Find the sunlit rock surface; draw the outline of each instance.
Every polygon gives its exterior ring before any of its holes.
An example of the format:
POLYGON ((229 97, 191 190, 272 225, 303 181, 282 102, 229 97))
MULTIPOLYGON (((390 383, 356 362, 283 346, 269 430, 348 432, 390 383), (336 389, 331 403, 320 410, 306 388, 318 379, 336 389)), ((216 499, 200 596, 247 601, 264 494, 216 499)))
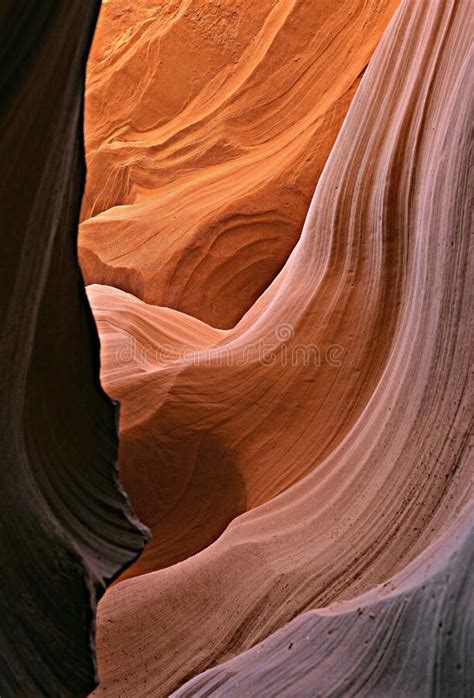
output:
POLYGON ((113 285, 147 302, 172 307, 220 328, 232 328, 279 272, 298 238, 317 181, 365 67, 398 0, 346 0, 342 3, 312 0, 260 0, 249 8, 248 0, 180 0, 160 2, 113 0, 103 6, 89 66, 86 99, 86 136, 88 175, 80 237, 81 262, 87 282, 113 285))
MULTIPOLYGON (((397 9, 365 73, 317 185, 299 241, 274 281, 232 329, 217 329, 188 314, 151 304, 112 286, 94 285, 88 289, 102 341, 103 386, 122 401, 120 468, 134 505, 155 535, 141 558, 101 602, 98 617, 100 695, 178 695, 333 696, 472 695, 472 587, 468 580, 472 541, 469 375, 472 290, 469 201, 471 96, 469 0, 417 3, 406 0, 397 9)), ((136 215, 136 207, 113 208, 104 218, 136 215)), ((119 236, 134 238, 130 217, 119 236)), ((195 195, 207 200, 206 190, 196 186, 195 195)), ((150 218, 150 236, 160 239, 150 218)))

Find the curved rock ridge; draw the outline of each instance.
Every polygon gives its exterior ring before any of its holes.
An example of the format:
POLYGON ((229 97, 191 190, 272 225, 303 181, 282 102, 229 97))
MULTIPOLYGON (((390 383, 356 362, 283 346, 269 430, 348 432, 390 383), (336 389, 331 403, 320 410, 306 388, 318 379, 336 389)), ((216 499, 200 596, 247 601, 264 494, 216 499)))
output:
POLYGON ((96 684, 95 649, 95 606, 105 587, 141 550, 147 534, 131 510, 117 477, 116 407, 99 386, 99 342, 77 261, 77 227, 85 173, 82 122, 85 63, 99 4, 90 0, 79 0, 21 3, 5 0, 0 11, 0 92, 1 102, 0 159, 2 166, 0 189, 2 260, 0 267, 0 345, 1 375, 0 431, 2 514, 1 518, 0 691, 2 698, 48 696, 75 697, 89 693, 96 684))
POLYGON ((416 696, 420 698, 436 696, 471 696, 474 690, 473 660, 468 643, 474 632, 473 595, 471 580, 474 555, 473 507, 463 512, 455 529, 432 545, 392 579, 350 602, 343 602, 328 608, 304 613, 267 639, 233 659, 196 677, 172 695, 176 698, 194 698, 217 695, 239 698, 243 695, 267 697, 318 696, 416 696))
POLYGON ((109 284, 131 293, 149 303, 175 308, 222 329, 233 327, 281 269, 298 238, 317 181, 365 67, 399 0, 351 0, 341 3, 297 0, 261 0, 250 12, 247 0, 178 0, 152 4, 115 0, 103 8, 89 66, 86 96, 86 142, 88 175, 80 234, 81 263, 87 283, 109 284))
MULTIPOLYGON (((120 582, 102 599, 98 616, 99 695, 166 696, 200 672, 228 660, 232 661, 181 690, 217 696, 216 681, 235 692, 230 673, 246 671, 244 685, 277 686, 289 696, 288 677, 273 648, 288 631, 285 625, 312 608, 319 612, 295 619, 297 634, 306 622, 314 626, 325 667, 333 661, 320 632, 334 621, 320 620, 321 608, 363 595, 370 619, 362 621, 361 639, 373 632, 383 643, 403 620, 407 626, 381 659, 374 654, 380 644, 370 640, 364 672, 375 671, 362 686, 350 672, 359 695, 370 695, 381 686, 394 698, 398 687, 412 687, 417 666, 437 696, 448 686, 468 686, 464 632, 472 631, 471 620, 459 620, 469 601, 461 555, 467 555, 463 524, 456 544, 455 524, 470 500, 470 312, 473 286, 469 206, 471 92, 470 0, 422 3, 405 0, 396 12, 367 69, 315 191, 300 240, 277 278, 233 329, 217 331, 177 312, 153 307, 118 290, 96 285, 89 291, 104 349, 103 383, 123 404, 120 468, 133 501, 154 532, 154 540, 133 571, 140 575, 120 582), (245 512, 232 521, 214 544, 171 566, 172 557, 189 556, 189 540, 199 549, 203 525, 203 490, 210 510, 209 536, 226 523, 219 513, 219 497, 225 496, 245 512), (426 634, 415 635, 425 608, 457 620, 445 630, 425 620, 426 634), (382 602, 373 587, 393 579, 407 590, 407 610, 397 591, 382 602), (207 490, 216 472, 229 474, 226 483, 207 490), (277 631, 265 644, 261 664, 252 648, 277 631), (400 683, 389 683, 400 655, 400 683), (420 645, 413 660, 405 655, 415 640, 420 645), (185 529, 187 544, 176 538, 185 529), (265 662, 273 667, 265 679, 265 662), (443 598, 452 587, 453 599, 443 598)), ((357 635, 355 611, 337 608, 335 621, 343 643, 338 656, 344 665, 357 635)), ((311 685, 319 670, 305 683, 312 659, 297 659, 295 680, 311 685)), ((344 695, 341 668, 333 674, 332 695, 344 695)))

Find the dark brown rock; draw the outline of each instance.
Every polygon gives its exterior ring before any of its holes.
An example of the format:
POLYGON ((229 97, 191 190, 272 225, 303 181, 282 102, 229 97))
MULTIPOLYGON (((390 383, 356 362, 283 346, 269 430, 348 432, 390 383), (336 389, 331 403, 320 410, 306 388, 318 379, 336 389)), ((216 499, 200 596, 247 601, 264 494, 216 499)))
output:
POLYGON ((117 479, 117 406, 103 393, 99 381, 99 342, 77 261, 77 226, 85 173, 82 123, 85 62, 100 3, 93 0, 22 2, 6 0, 0 9, 1 45, 1 119, 0 156, 3 169, 0 191, 2 249, 0 271, 0 381, 1 385, 0 432, 2 511, 2 563, 0 691, 2 698, 13 696, 77 696, 91 691, 96 683, 94 643, 94 616, 97 599, 111 580, 141 551, 147 533, 133 514, 117 479))

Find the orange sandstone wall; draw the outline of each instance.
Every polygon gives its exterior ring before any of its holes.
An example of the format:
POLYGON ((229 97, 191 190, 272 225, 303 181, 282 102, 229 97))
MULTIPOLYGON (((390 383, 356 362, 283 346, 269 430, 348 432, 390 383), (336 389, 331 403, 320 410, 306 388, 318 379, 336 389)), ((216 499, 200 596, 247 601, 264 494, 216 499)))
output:
POLYGON ((97 696, 225 696, 381 696, 472 696, 472 586, 467 581, 474 548, 472 521, 471 385, 472 243, 470 207, 472 96, 470 0, 404 1, 394 15, 364 75, 314 193, 300 238, 281 272, 233 329, 220 330, 171 308, 157 307, 111 286, 92 285, 88 290, 102 342, 102 384, 121 401, 120 473, 138 513, 152 530, 153 538, 129 575, 110 590, 99 607, 97 630, 100 685, 97 696), (321 362, 306 364, 300 348, 318 347, 321 362))
POLYGON ((103 5, 88 67, 85 126, 88 173, 80 234, 80 258, 86 282, 107 284, 132 293, 146 302, 178 309, 219 328, 232 328, 278 273, 300 235, 310 198, 364 70, 398 0, 347 0, 343 3, 324 0, 262 0, 249 8, 248 0, 171 0, 159 3, 112 0, 103 5))

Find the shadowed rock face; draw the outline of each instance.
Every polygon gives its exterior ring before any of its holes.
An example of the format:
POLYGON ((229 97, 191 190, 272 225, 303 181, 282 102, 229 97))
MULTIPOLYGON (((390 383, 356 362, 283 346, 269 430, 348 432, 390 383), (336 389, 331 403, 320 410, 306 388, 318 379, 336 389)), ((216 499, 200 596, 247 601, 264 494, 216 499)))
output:
POLYGON ((95 604, 109 582, 141 551, 146 535, 131 510, 117 479, 117 409, 99 385, 99 342, 77 262, 77 226, 85 173, 82 128, 83 95, 85 64, 99 3, 89 0, 22 2, 5 0, 0 10, 0 98, 1 102, 0 159, 2 166, 0 201, 2 223, 0 277, 0 351, 1 373, 0 433, 2 516, 0 695, 4 698, 23 696, 82 696, 96 685, 94 638, 95 604))

